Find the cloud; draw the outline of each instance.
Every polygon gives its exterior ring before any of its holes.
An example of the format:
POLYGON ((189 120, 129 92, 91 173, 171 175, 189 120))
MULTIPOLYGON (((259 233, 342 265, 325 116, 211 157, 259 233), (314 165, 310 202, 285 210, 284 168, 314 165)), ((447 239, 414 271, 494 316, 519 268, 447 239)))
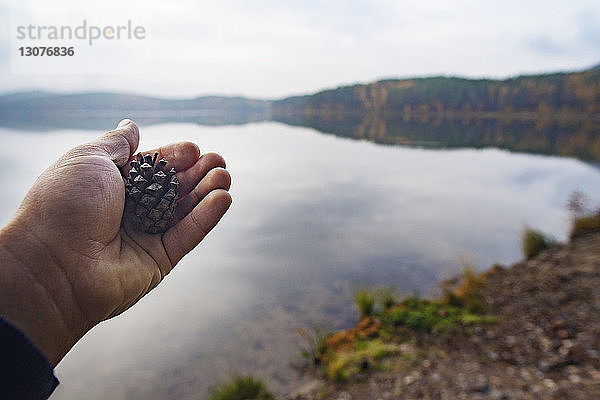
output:
MULTIPOLYGON (((104 61, 96 63, 99 73, 75 73, 77 69, 90 68, 90 57, 74 60, 69 74, 1 74, 0 85, 5 88, 38 88, 68 90, 118 90, 176 97, 212 93, 273 97, 309 92, 338 85, 389 77, 441 74, 472 76, 507 77, 518 73, 580 68, 597 63, 599 33, 600 5, 588 0, 562 1, 525 1, 510 0, 500 3, 459 0, 451 3, 439 0, 398 2, 390 0, 293 0, 289 1, 259 0, 252 2, 237 0, 179 0, 149 3, 140 0, 89 2, 84 10, 68 6, 65 0, 24 0, 12 3, 11 14, 31 23, 80 23, 83 18, 94 24, 117 24, 129 19, 146 27, 147 37, 142 43, 120 43, 118 48, 109 43, 95 46, 93 56, 104 61)), ((7 42, 0 39, 0 44, 6 55, 7 42)))

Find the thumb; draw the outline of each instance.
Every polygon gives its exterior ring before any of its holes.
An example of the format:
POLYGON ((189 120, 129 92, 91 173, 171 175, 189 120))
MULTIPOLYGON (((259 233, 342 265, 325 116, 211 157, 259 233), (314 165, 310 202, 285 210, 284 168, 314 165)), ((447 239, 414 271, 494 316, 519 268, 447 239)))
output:
POLYGON ((93 148, 107 156, 120 168, 124 166, 138 147, 139 141, 139 130, 135 122, 128 119, 124 119, 117 125, 116 129, 108 132, 90 143, 93 148))

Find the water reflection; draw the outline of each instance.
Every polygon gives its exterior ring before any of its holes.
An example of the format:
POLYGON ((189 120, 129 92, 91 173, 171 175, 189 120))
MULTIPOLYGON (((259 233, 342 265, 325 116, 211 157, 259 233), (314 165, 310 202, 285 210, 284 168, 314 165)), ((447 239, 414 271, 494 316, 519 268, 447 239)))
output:
POLYGON ((22 109, 8 110, 0 108, 0 127, 32 132, 50 131, 64 129, 86 130, 90 129, 105 130, 109 127, 116 126, 121 119, 128 118, 135 120, 138 124, 151 125, 170 123, 192 123, 204 126, 240 125, 267 120, 265 114, 251 111, 245 112, 232 112, 208 110, 132 110, 115 108, 114 110, 93 110, 85 111, 79 110, 73 111, 52 109, 47 112, 36 110, 22 109))
POLYGON ((271 113, 268 101, 254 107, 202 109, 167 109, 147 110, 115 107, 109 110, 57 110, 53 108, 32 110, 26 108, 0 109, 0 126, 28 131, 45 131, 59 129, 104 129, 108 126, 115 126, 123 117, 129 117, 144 125, 153 125, 175 123, 191 123, 203 126, 242 125, 250 123, 271 121, 282 122, 289 125, 312 128, 320 132, 353 139, 366 140, 376 143, 432 148, 497 148, 526 153, 567 156, 593 162, 600 162, 600 120, 594 116, 585 117, 564 115, 539 117, 533 114, 458 114, 454 115, 430 114, 361 115, 349 114, 316 115, 299 113, 296 109, 290 113, 271 113))
POLYGON ((568 156, 590 161, 600 161, 600 121, 592 116, 585 118, 564 118, 547 116, 541 119, 531 115, 514 114, 478 115, 457 115, 450 117, 441 117, 434 114, 413 115, 371 116, 352 115, 323 117, 299 114, 276 115, 274 119, 291 125, 311 127, 321 132, 334 134, 338 136, 362 139, 384 144, 395 144, 436 148, 477 148, 494 147, 513 151, 540 154, 568 156))
MULTIPOLYGON (((163 284, 127 313, 92 330, 56 369, 62 382, 53 399, 196 399, 204 397, 206 388, 233 372, 252 372, 267 379, 276 390, 283 391, 301 382, 288 363, 296 358, 297 328, 309 328, 316 323, 335 328, 347 326, 357 318, 352 305, 352 291, 363 285, 393 284, 405 295, 417 290, 425 294, 434 289, 439 279, 460 271, 462 258, 468 258, 476 267, 485 268, 494 262, 509 263, 520 258, 518 236, 526 223, 564 240, 568 225, 564 204, 571 191, 583 189, 593 198, 600 198, 600 171, 587 164, 571 159, 516 154, 494 149, 441 150, 378 145, 273 123, 239 126, 205 127, 189 124, 170 124, 141 126, 142 148, 151 148, 168 141, 195 140, 203 151, 218 150, 227 160, 233 179, 233 206, 218 228, 169 275, 163 284)), ((95 131, 56 131, 45 133, 0 130, 11 172, 1 172, 0 179, 9 192, 1 198, 0 222, 7 221, 30 183, 49 162, 70 146, 95 136, 95 131), (33 144, 44 153, 31 158, 33 144)))

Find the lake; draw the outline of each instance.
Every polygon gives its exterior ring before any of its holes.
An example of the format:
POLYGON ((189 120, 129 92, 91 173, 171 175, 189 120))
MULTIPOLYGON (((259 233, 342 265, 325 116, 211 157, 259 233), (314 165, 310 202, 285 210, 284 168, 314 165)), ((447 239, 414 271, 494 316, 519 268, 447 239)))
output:
MULTIPOLYGON (((171 141, 192 140, 204 151, 217 151, 226 158, 232 178, 233 205, 217 228, 193 252, 186 256, 164 282, 131 310, 95 328, 78 343, 55 370, 61 382, 52 399, 205 399, 207 389, 234 373, 251 373, 267 380, 270 387, 281 393, 292 389, 308 378, 299 376, 292 364, 299 361, 298 348, 302 343, 295 330, 320 325, 333 330, 351 326, 358 318, 352 295, 359 287, 394 286, 400 294, 435 295, 439 280, 457 275, 466 264, 484 270, 494 263, 509 264, 520 260, 520 234, 525 226, 534 227, 565 241, 570 223, 565 204, 572 191, 582 190, 592 199, 600 199, 600 171, 596 165, 571 158, 511 152, 494 148, 435 148, 379 144, 321 133, 311 128, 294 127, 273 121, 235 126, 202 126, 191 123, 167 123, 141 126, 141 149, 149 149, 171 141)), ((5 192, 0 198, 0 223, 6 223, 36 176, 52 161, 71 146, 91 139, 102 132, 84 129, 26 130, 0 127, 0 139, 5 147, 0 177, 5 192)))

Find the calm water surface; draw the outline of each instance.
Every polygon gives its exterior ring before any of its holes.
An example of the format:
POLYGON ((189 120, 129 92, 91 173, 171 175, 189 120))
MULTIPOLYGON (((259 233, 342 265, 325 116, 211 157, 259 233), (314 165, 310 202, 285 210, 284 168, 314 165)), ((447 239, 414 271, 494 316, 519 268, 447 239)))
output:
MULTIPOLYGON (((204 399, 207 389, 230 374, 250 372, 266 379, 275 390, 288 391, 303 381, 289 364, 297 359, 297 345, 302 344, 294 330, 319 324, 334 329, 348 326, 357 320, 351 293, 361 286, 394 285, 400 293, 433 293, 439 279, 456 274, 465 262, 484 270, 494 262, 511 263, 520 259, 519 236, 524 226, 534 226, 564 241, 569 224, 565 203, 572 190, 583 190, 592 198, 600 199, 600 171, 596 167, 572 159, 511 153, 494 149, 432 150, 380 145, 322 134, 313 130, 269 123, 232 127, 203 127, 191 124, 169 124, 141 127, 142 150, 180 139, 196 141, 203 151, 219 151, 226 159, 233 178, 233 205, 221 224, 166 278, 162 285, 123 315, 98 326, 76 345, 55 371, 62 382, 51 399, 204 399)), ((97 136, 97 131, 58 130, 40 133, 1 129, 0 135, 4 148, 0 180, 5 192, 0 198, 0 221, 3 225, 10 218, 30 184, 46 166, 69 147, 97 136)))

